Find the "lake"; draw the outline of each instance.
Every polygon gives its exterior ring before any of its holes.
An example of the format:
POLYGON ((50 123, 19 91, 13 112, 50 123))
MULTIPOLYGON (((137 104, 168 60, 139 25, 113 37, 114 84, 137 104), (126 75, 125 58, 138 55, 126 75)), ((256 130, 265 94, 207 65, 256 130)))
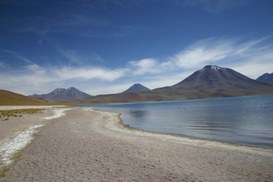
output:
POLYGON ((121 118, 123 122, 133 128, 148 131, 171 134, 190 137, 220 141, 259 147, 268 148, 273 148, 273 96, 248 96, 244 97, 221 98, 213 99, 204 99, 158 102, 132 103, 107 104, 84 106, 87 107, 91 107, 98 110, 122 113, 121 118))

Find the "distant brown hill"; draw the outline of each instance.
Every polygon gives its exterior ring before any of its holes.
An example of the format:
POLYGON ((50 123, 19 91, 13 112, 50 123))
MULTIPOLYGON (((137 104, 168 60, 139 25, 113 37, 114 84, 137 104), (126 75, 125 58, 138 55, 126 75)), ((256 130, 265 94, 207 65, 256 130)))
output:
POLYGON ((215 97, 238 96, 248 95, 267 94, 273 94, 273 86, 268 84, 259 82, 255 80, 251 79, 246 76, 231 69, 227 68, 222 68, 218 66, 214 65, 208 65, 202 69, 195 72, 191 75, 182 81, 172 86, 163 88, 155 89, 154 92, 168 95, 172 95, 178 98, 180 97, 185 98, 202 98, 215 97))
POLYGON ((156 94, 155 94, 151 92, 138 92, 140 93, 132 92, 124 92, 122 93, 117 94, 101 95, 95 96, 80 100, 74 101, 76 105, 77 104, 96 103, 106 103, 131 102, 135 102, 154 101, 167 100, 164 95, 156 94))
POLYGON ((0 88, 0 105, 44 105, 49 104, 44 100, 31 98, 31 97, 26 96, 12 92, 5 90, 1 90, 0 88))
POLYGON ((269 84, 264 83, 251 79, 246 76, 231 69, 227 68, 223 68, 218 66, 213 65, 209 65, 195 72, 191 75, 182 81, 172 86, 155 89, 150 91, 146 91, 137 93, 123 93, 107 95, 101 95, 88 98, 80 101, 82 103, 101 103, 124 102, 133 102, 150 101, 169 100, 182 99, 203 98, 224 97, 239 96, 252 95, 256 95, 273 94, 273 86, 269 84))

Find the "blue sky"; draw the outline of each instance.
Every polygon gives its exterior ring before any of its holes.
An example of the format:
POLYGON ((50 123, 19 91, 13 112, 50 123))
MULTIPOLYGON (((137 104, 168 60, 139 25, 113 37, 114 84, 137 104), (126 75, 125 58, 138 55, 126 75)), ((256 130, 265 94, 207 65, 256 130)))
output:
POLYGON ((57 0, 51 1, 29 0, 0 0, 0 88, 24 94, 46 93, 58 87, 68 87, 73 86, 93 95, 121 92, 134 83, 141 83, 150 88, 155 88, 175 84, 207 64, 213 64, 234 69, 254 79, 266 72, 273 72, 273 0, 138 0, 57 0))

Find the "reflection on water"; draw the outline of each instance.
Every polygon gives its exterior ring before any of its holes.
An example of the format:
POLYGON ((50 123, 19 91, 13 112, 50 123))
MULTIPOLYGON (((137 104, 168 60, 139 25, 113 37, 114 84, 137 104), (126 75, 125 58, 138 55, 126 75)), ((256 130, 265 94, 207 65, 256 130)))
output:
POLYGON ((135 117, 135 118, 143 120, 143 118, 145 118, 146 113, 147 115, 147 111, 141 110, 131 110, 127 113, 133 117, 135 117))
POLYGON ((222 141, 237 143, 255 146, 268 147, 273 148, 273 96, 253 96, 251 97, 243 97, 229 98, 213 99, 191 100, 171 102, 132 103, 120 104, 110 104, 91 106, 94 108, 98 108, 101 110, 113 111, 122 113, 121 117, 124 123, 129 125, 135 128, 149 131, 174 134, 222 141))

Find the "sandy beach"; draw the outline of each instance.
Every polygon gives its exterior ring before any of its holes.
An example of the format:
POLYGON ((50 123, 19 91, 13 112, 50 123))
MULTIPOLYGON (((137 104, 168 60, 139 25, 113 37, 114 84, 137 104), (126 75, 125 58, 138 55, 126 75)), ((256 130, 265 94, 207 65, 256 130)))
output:
POLYGON ((8 121, 0 121, 0 147, 6 139, 11 139, 14 134, 24 131, 36 125, 43 125, 37 129, 34 139, 31 144, 27 145, 23 150, 20 159, 10 169, 0 181, 104 181, 273 181, 273 150, 248 147, 201 140, 196 140, 185 138, 144 132, 126 128, 121 124, 117 114, 99 112, 77 108, 73 108, 56 113, 53 109, 48 109, 39 114, 27 115, 20 118, 12 118, 8 121), (53 117, 59 114, 58 117, 53 117))

